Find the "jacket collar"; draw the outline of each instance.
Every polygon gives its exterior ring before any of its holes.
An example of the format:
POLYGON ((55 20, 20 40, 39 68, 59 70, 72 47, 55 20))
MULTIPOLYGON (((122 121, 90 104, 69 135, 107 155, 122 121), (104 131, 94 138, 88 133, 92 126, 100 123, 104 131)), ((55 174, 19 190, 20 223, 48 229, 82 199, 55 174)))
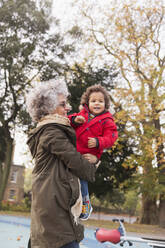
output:
POLYGON ((61 124, 63 125, 70 126, 70 122, 68 118, 64 116, 56 114, 50 114, 52 115, 48 115, 44 117, 38 122, 37 127, 39 127, 43 125, 45 125, 51 123, 61 124))

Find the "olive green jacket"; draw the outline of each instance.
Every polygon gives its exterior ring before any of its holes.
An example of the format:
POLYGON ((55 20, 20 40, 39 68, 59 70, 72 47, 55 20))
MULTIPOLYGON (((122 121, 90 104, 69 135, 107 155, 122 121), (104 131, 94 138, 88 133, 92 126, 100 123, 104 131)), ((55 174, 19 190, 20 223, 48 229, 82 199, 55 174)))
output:
POLYGON ((37 128, 31 131, 29 136, 28 143, 31 153, 35 161, 35 166, 32 175, 32 196, 31 219, 31 242, 32 248, 58 248, 74 240, 79 242, 83 239, 84 231, 83 227, 77 218, 81 211, 81 199, 79 179, 78 178, 93 182, 95 179, 96 166, 90 163, 81 156, 81 154, 76 151, 76 142, 75 133, 71 126, 67 123, 63 124, 55 118, 53 120, 40 123, 37 128))

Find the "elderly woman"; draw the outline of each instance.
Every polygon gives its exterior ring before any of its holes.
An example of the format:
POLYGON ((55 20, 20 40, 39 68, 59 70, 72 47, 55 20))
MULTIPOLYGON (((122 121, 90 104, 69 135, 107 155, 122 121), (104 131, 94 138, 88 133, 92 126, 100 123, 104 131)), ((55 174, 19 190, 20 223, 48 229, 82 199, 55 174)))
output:
POLYGON ((36 128, 31 131, 29 135, 28 143, 33 159, 34 157, 35 164, 32 175, 32 196, 31 219, 31 248, 79 248, 79 242, 83 239, 84 231, 83 227, 79 222, 79 216, 81 213, 82 198, 81 198, 79 178, 93 182, 95 179, 95 174, 97 167, 95 164, 97 160, 95 156, 88 154, 84 157, 76 151, 76 142, 75 133, 67 117, 68 106, 67 101, 68 92, 64 82, 51 80, 47 82, 43 82, 38 85, 28 94, 26 99, 27 109, 33 121, 37 122, 36 128))

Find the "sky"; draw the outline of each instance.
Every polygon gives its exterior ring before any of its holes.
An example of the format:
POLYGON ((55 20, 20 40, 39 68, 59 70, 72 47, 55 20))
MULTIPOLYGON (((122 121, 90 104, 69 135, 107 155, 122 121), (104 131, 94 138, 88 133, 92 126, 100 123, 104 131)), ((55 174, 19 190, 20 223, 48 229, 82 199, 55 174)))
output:
POLYGON ((58 19, 59 19, 61 24, 63 28, 68 29, 66 28, 71 27, 74 22, 73 21, 77 11, 77 9, 72 5, 73 1, 74 0, 54 0, 54 2, 52 12, 53 16, 54 16, 58 19))
POLYGON ((66 19, 69 17, 67 16, 72 16, 72 11, 74 10, 70 10, 74 8, 71 7, 71 3, 72 5, 73 0, 54 0, 53 6, 53 10, 52 10, 55 16, 57 16, 57 18, 60 17, 58 18, 64 17, 62 18, 66 19))
POLYGON ((27 157, 30 157, 26 154, 28 154, 28 146, 26 144, 27 138, 23 131, 22 132, 20 128, 19 130, 16 130, 15 136, 14 141, 15 139, 14 159, 14 163, 18 165, 26 165, 29 161, 31 159, 27 157))

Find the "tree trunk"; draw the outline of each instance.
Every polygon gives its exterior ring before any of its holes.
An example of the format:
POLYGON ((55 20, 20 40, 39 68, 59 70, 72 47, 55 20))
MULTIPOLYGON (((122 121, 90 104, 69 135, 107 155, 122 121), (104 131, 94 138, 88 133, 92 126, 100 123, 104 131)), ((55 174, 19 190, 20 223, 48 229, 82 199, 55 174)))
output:
POLYGON ((12 161, 13 157, 14 146, 13 145, 13 138, 12 140, 11 138, 6 141, 6 155, 5 160, 0 166, 1 166, 0 171, 0 210, 1 208, 2 202, 4 195, 4 194, 8 180, 9 175, 12 161))
POLYGON ((156 203, 156 199, 152 199, 154 200, 149 199, 146 195, 143 195, 142 200, 142 211, 140 221, 141 224, 151 224, 153 225, 158 224, 158 211, 156 203))
POLYGON ((165 228, 165 200, 164 196, 160 196, 159 212, 159 225, 161 228, 165 228))
MULTIPOLYGON (((159 184, 165 188, 165 159, 164 144, 164 140, 161 135, 159 135, 156 140, 157 142, 157 150, 156 155, 158 167, 159 173, 159 184)), ((160 194, 159 200, 160 198, 159 209, 159 215, 158 213, 159 221, 159 226, 165 228, 165 195, 162 191, 160 194)), ((161 132, 160 120, 158 119, 156 120, 155 121, 155 128, 161 132)))
MULTIPOLYGON (((165 228, 165 194, 162 190, 162 193, 160 195, 159 212, 159 226, 163 228, 165 228)), ((161 166, 159 168, 160 171, 159 182, 162 187, 165 188, 165 169, 164 165, 165 167, 164 161, 161 166)))
MULTIPOLYGON (((157 197, 157 193, 155 189, 155 186, 157 182, 157 177, 153 168, 152 162, 154 157, 153 153, 149 154, 147 149, 145 150, 144 148, 144 156, 145 162, 143 168, 143 172, 142 191, 142 208, 140 222, 142 224, 149 224, 153 225, 158 224, 158 214, 157 197)), ((148 141, 151 152, 152 150, 152 141, 150 144, 148 141)), ((144 129, 147 130, 148 127, 144 129)))

